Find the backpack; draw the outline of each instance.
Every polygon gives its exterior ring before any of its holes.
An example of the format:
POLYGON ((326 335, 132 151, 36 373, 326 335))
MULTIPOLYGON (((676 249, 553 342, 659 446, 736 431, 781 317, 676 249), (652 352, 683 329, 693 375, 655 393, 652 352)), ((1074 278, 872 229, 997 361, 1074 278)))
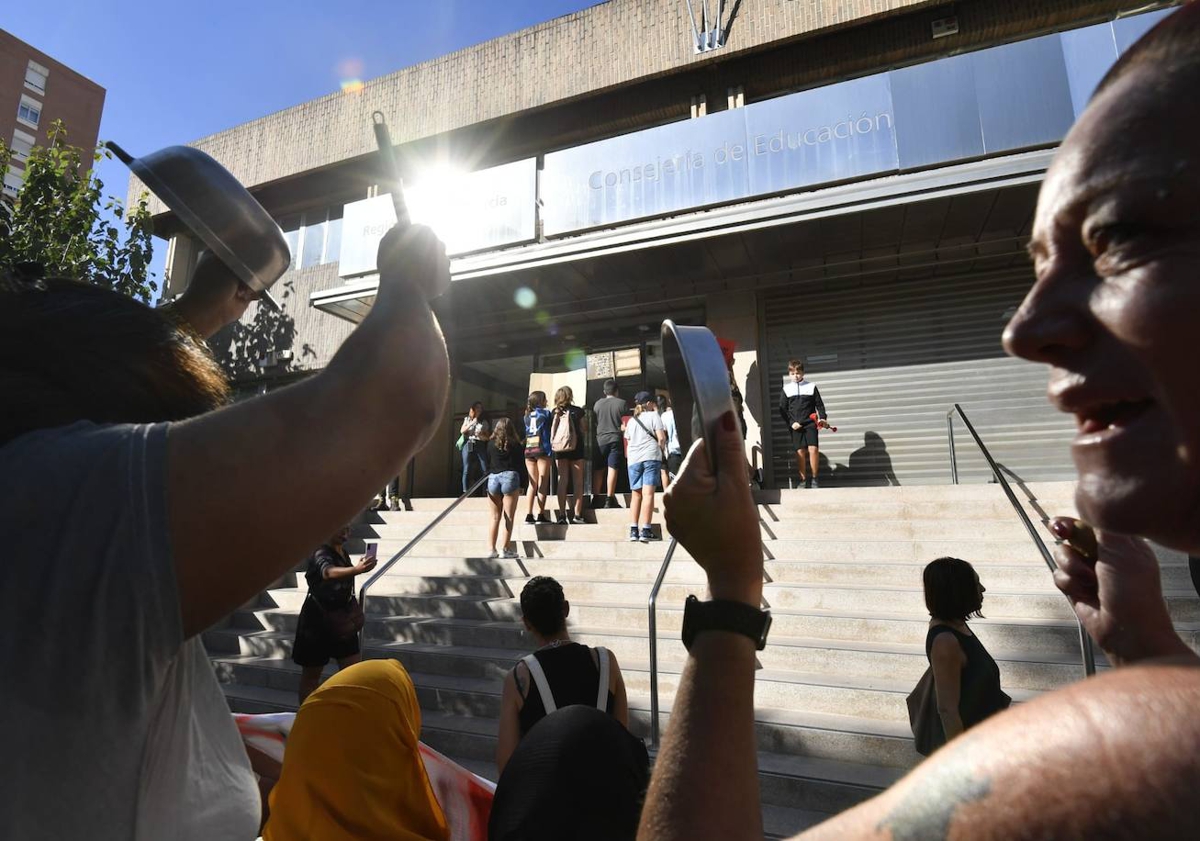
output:
POLYGON ((541 432, 542 426, 537 411, 526 416, 526 438, 524 456, 529 459, 539 458, 547 455, 542 446, 541 432))
POLYGON ((571 414, 568 410, 563 410, 556 415, 552 429, 551 440, 551 449, 556 454, 574 451, 578 446, 578 438, 574 422, 571 414), (567 421, 561 424, 563 420, 567 421))

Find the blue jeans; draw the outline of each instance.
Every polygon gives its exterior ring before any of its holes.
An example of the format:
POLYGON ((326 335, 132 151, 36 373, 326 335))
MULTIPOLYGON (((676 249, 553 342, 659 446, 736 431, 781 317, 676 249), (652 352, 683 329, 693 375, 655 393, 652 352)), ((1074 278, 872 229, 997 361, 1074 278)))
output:
POLYGON ((519 474, 515 471, 505 471, 500 473, 490 474, 488 478, 487 491, 489 495, 498 495, 502 496, 514 493, 520 490, 520 479, 519 474))
POLYGON ((476 442, 475 447, 475 453, 470 453, 470 443, 465 443, 461 450, 462 460, 462 492, 465 493, 470 487, 469 476, 471 463, 473 457, 478 464, 481 475, 486 475, 488 472, 485 454, 486 450, 486 442, 476 442))
POLYGON ((653 487, 658 483, 661 466, 660 460, 630 463, 628 467, 628 473, 631 491, 636 491, 641 489, 643 485, 653 487))

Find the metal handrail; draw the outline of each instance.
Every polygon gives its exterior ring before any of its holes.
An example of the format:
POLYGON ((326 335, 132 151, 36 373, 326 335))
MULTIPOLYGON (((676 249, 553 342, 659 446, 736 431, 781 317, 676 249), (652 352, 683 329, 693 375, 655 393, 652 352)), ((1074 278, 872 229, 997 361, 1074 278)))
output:
POLYGON ((649 622, 650 689, 651 699, 651 745, 656 748, 659 744, 659 703, 658 684, 656 606, 658 596, 677 546, 677 539, 672 537, 648 600, 649 622))
POLYGON ((486 473, 473 485, 439 514, 402 548, 386 562, 379 567, 360 587, 358 596, 361 609, 366 613, 366 601, 369 588, 399 560, 407 554, 460 504, 484 485, 489 477, 486 473))
MULTIPOLYGON (((967 417, 960 404, 956 403, 948 412, 946 418, 952 482, 957 485, 959 481, 954 434, 954 414, 958 415, 986 460, 996 480, 1003 490, 1049 569, 1052 573, 1058 569, 1052 555, 1024 508, 1020 503, 999 466, 967 417)), ((1076 616, 1079 632, 1082 664, 1086 675, 1091 676, 1095 674, 1095 662, 1092 640, 1076 616)))

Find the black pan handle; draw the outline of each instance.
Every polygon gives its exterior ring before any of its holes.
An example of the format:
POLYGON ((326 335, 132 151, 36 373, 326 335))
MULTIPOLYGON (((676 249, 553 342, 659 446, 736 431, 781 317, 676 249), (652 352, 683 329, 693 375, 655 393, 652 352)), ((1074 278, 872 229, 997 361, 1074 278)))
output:
POLYGON ((407 226, 411 224, 411 220, 403 192, 403 182, 399 175, 395 159, 394 149, 383 112, 375 111, 372 115, 373 128, 385 176, 395 209, 398 225, 407 226))

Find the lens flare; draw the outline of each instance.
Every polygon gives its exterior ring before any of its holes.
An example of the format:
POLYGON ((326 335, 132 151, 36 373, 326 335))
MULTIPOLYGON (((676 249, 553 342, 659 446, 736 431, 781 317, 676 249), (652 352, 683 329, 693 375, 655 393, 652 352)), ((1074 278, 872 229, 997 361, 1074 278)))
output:
POLYGON ((340 80, 340 87, 343 93, 354 94, 361 92, 365 86, 362 80, 364 74, 364 65, 362 59, 350 57, 338 62, 335 68, 336 77, 340 80))
POLYGON ((359 93, 364 89, 365 85, 363 81, 359 79, 349 79, 341 81, 341 89, 343 93, 350 94, 355 94, 359 93))
POLYGON ((581 348, 575 347, 568 350, 565 356, 565 365, 570 370, 578 370, 586 367, 586 352, 581 348))
POLYGON ((535 322, 540 326, 544 327, 550 324, 551 318, 550 314, 544 310, 540 310, 535 315, 535 322))
POLYGON ((537 296, 535 291, 528 287, 522 287, 517 289, 514 295, 514 303, 523 309, 532 309, 537 303, 537 296))

